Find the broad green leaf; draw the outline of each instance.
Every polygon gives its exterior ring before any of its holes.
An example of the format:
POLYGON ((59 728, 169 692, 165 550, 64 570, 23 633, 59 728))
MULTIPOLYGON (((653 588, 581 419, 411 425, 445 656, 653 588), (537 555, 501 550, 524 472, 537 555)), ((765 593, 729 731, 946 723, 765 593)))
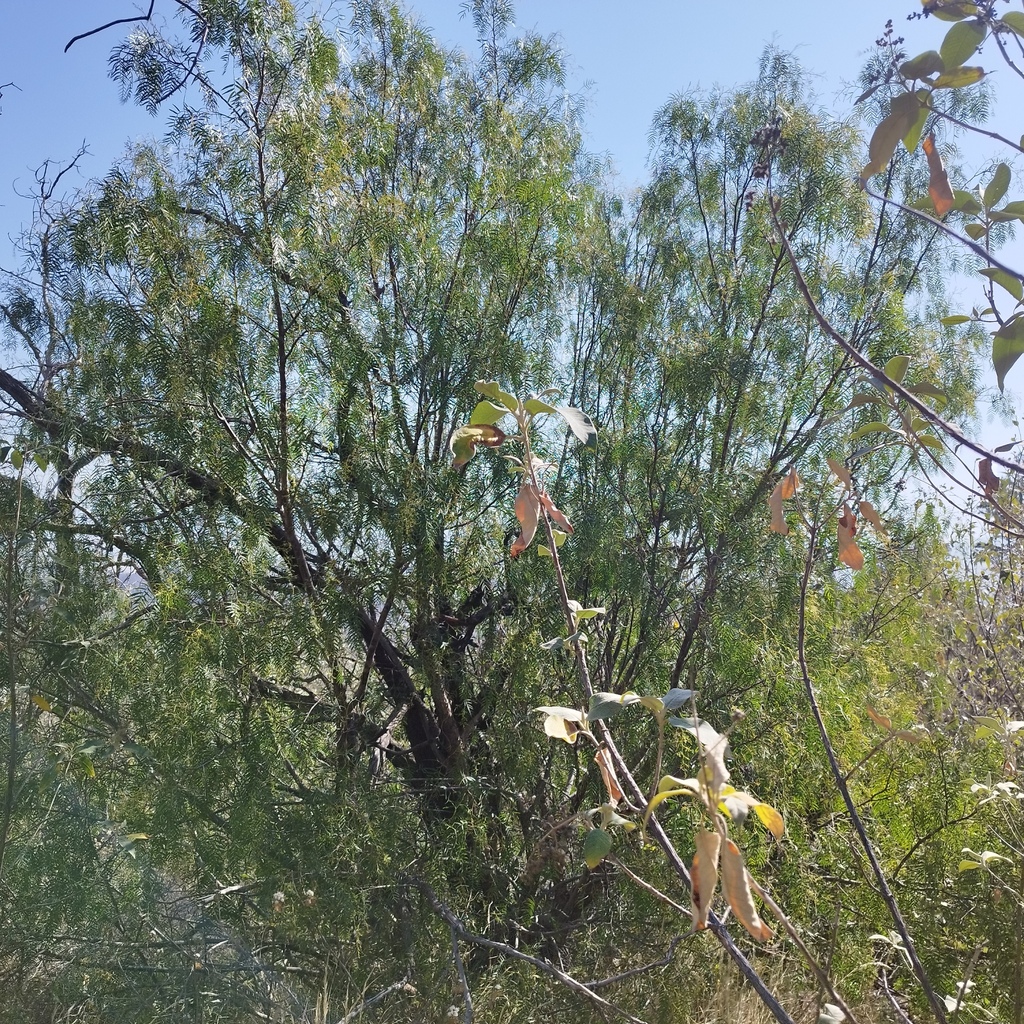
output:
POLYGON ((602 862, 612 849, 612 839, 609 833, 603 828, 594 828, 589 831, 583 847, 583 855, 588 867, 593 870, 602 862))
POLYGON ((559 406, 554 410, 561 415, 577 438, 588 448, 597 449, 597 433, 595 425, 589 416, 580 410, 570 406, 559 406))
POLYGON ((977 223, 970 223, 965 226, 964 230, 973 241, 978 241, 987 234, 987 229, 985 225, 977 223))
POLYGON ((45 455, 40 452, 35 452, 32 457, 36 465, 41 471, 45 472, 48 466, 48 461, 45 455))
POLYGON ((853 396, 848 406, 849 409, 860 407, 871 404, 880 404, 882 400, 879 395, 861 392, 853 396))
POLYGON ((471 424, 459 428, 453 433, 450 443, 450 447, 455 457, 453 465, 457 467, 464 465, 474 456, 477 445, 481 444, 487 447, 499 447, 506 439, 506 435, 501 429, 495 426, 486 424, 471 424))
POLYGON ((883 371, 886 377, 894 381, 898 384, 902 383, 910 364, 910 357, 905 355, 897 355, 889 359, 886 363, 883 371))
POLYGON ((991 267, 982 269, 978 272, 996 283, 1019 301, 1024 297, 1024 285, 1020 279, 998 268, 991 267))
POLYGON ((923 53, 902 64, 899 69, 901 75, 907 80, 924 79, 936 73, 941 73, 946 70, 940 54, 936 51, 931 50, 923 53))
POLYGON ((985 24, 979 20, 958 22, 949 29, 940 47, 939 53, 946 70, 950 71, 959 67, 974 54, 985 38, 987 31, 985 24))
POLYGON ((38 694, 31 694, 31 702, 36 705, 42 712, 52 712, 52 705, 46 698, 38 694))
POLYGON ((606 692, 595 692, 591 697, 587 718, 590 722, 612 718, 619 714, 626 705, 623 695, 606 692))
POLYGON ((917 110, 916 117, 907 133, 903 137, 902 141, 908 153, 913 153, 919 142, 931 111, 927 103, 928 91, 919 89, 916 94, 917 110))
POLYGON ((1001 21, 1015 33, 1019 36, 1024 37, 1024 12, 1016 11, 1011 11, 1002 15, 1001 21))
POLYGON ((1015 218, 1019 218, 1024 217, 1024 201, 1017 200, 1007 203, 1001 210, 996 212, 1009 215, 1015 218))
POLYGON ((494 425, 503 417, 510 413, 505 407, 497 405, 484 399, 475 406, 470 418, 470 425, 494 425))
POLYGON ((550 414, 556 412, 556 408, 536 398, 529 398, 524 403, 524 408, 527 413, 531 415, 536 415, 545 413, 550 414))
POLYGON ((993 336, 992 359, 997 378, 997 382, 1000 392, 1004 390, 1005 379, 1006 375, 1024 351, 1024 316, 1017 316, 1005 323, 993 336))
POLYGON ((850 434, 850 438, 854 440, 858 439, 871 433, 882 432, 893 432, 891 427, 887 423, 880 421, 873 421, 863 425, 850 434))
POLYGON ((562 649, 566 646, 566 642, 565 638, 559 637, 555 637, 540 644, 541 649, 549 651, 557 651, 562 649))
POLYGON ((1004 197, 1011 181, 1011 172, 1008 164, 1000 162, 997 167, 989 183, 982 192, 982 202, 987 210, 993 209, 1004 197))
POLYGON ((953 189, 954 199, 953 210, 964 213, 969 216, 973 216, 981 213, 983 208, 974 193, 966 190, 953 189))
POLYGON ((24 462, 24 455, 20 450, 12 448, 9 455, 10 461, 14 469, 21 472, 24 462))
POLYGON ((961 67, 941 75, 931 83, 934 89, 953 89, 966 87, 975 84, 984 78, 986 73, 983 68, 975 66, 961 67))
POLYGON ((930 12, 936 19, 949 22, 960 21, 967 17, 979 14, 979 9, 976 4, 962 0, 923 0, 923 4, 927 3, 930 12))
POLYGON ((600 615, 606 614, 606 608, 602 607, 593 607, 589 608, 579 608, 573 610, 574 618, 579 621, 590 619, 600 615))
POLYGON ((512 413, 517 413, 519 405, 518 400, 515 396, 500 389, 498 382, 481 380, 474 383, 474 387, 479 393, 503 405, 512 413))

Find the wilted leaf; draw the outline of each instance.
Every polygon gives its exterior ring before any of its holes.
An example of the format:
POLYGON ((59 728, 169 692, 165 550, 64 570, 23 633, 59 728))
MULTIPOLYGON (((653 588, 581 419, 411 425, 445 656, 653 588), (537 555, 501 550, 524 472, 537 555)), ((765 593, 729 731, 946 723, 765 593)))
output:
POLYGON ((1000 162, 997 167, 989 184, 984 189, 982 195, 982 201, 986 209, 990 210, 995 208, 1005 195, 1011 181, 1011 172, 1008 164, 1000 162))
POLYGON ((595 754, 594 759, 598 766, 611 803, 616 804, 623 798, 623 792, 617 780, 609 752, 605 747, 601 747, 595 754))
POLYGON ((733 913, 747 931, 758 941, 765 941, 772 937, 773 931, 760 919, 749 884, 749 877, 741 854, 735 843, 727 839, 721 848, 721 876, 723 891, 733 913))
POLYGON ((546 491, 540 491, 539 496, 540 502, 546 511, 550 519, 560 527, 566 535, 572 535, 574 531, 572 524, 564 514, 555 505, 546 491))
POLYGON ((854 540, 857 528, 856 523, 856 518, 847 505, 844 504, 843 513, 839 518, 837 532, 839 561, 855 570, 863 569, 864 559, 863 554, 854 540))
POLYGON ((978 480, 984 490, 986 497, 991 500, 999 490, 1002 481, 996 476, 992 466, 992 461, 989 457, 979 461, 978 472, 978 480))
POLYGON ((872 504, 866 500, 862 500, 859 504, 859 510, 862 518, 869 522, 872 526, 881 536, 886 537, 887 535, 882 522, 877 512, 872 504))
POLYGON ((987 30, 985 24, 977 19, 956 24, 947 32, 940 47, 940 55, 946 70, 952 70, 959 67, 974 54, 985 38, 987 30))
POLYGON ((800 485, 800 481, 794 466, 781 482, 782 488, 782 496, 783 500, 788 500, 794 497, 800 485))
POLYGON ((583 855, 588 867, 593 870, 602 862, 611 850, 612 846, 612 839, 610 833, 602 828, 594 828, 589 831, 584 844, 583 855))
POLYGON ((783 513, 783 499, 782 494, 784 481, 780 481, 773 490, 768 499, 768 503, 771 513, 771 521, 769 527, 771 531, 784 535, 790 532, 783 513))
POLYGON ((705 721, 688 718, 669 717, 668 722, 675 727, 684 729, 696 738, 704 757, 704 780, 713 801, 717 801, 719 792, 729 779, 730 774, 725 764, 725 757, 729 755, 728 739, 705 721))
POLYGON ((506 435, 501 429, 495 426, 481 423, 462 426, 453 433, 450 443, 450 447, 455 457, 453 465, 457 467, 464 465, 474 456, 477 444, 489 447, 498 447, 505 441, 506 435))
POLYGON ((882 715, 878 712, 870 705, 866 705, 866 710, 868 715, 875 724, 887 732, 892 730, 892 722, 890 718, 882 715))
POLYGON ((851 474, 847 468, 833 459, 828 458, 827 463, 833 474, 845 485, 847 489, 852 491, 853 485, 851 474))
POLYGON ((993 336, 992 359, 1000 392, 1004 389, 1005 376, 1010 369, 1024 351, 1024 316, 1018 316, 1006 321, 993 336))
POLYGON ((537 491, 525 477, 515 502, 515 515, 521 526, 521 534, 513 543, 510 550, 510 557, 516 557, 528 548, 534 537, 539 522, 540 502, 537 491))
POLYGON ((939 75, 931 84, 934 89, 961 88, 975 84, 983 79, 986 73, 982 67, 973 66, 971 67, 961 67, 949 72, 939 75))
POLYGON ((721 838, 717 832, 702 829, 696 833, 695 850, 691 870, 691 906, 694 931, 699 931, 706 928, 708 914, 718 880, 718 867, 721 838))
POLYGON ((819 1013, 816 1024, 840 1024, 847 1019, 845 1014, 837 1005, 830 1003, 824 1003, 819 1013))
POLYGON ((586 719, 582 712, 576 709, 557 706, 540 706, 533 710, 545 715, 543 727, 545 733, 553 738, 561 739, 571 744, 575 743, 578 734, 582 729, 581 723, 586 719))
MULTIPOLYGON (((942 218, 952 209, 955 200, 953 192, 940 155, 935 145, 934 136, 930 134, 923 140, 923 148, 927 158, 929 170, 929 194, 938 217, 942 218)), ((953 27, 956 29, 964 27, 964 23, 953 27)))
POLYGON ((554 409, 564 419, 578 439, 583 442, 586 447, 596 449, 597 445, 597 433, 596 428, 592 420, 587 414, 576 408, 567 406, 559 406, 554 409))

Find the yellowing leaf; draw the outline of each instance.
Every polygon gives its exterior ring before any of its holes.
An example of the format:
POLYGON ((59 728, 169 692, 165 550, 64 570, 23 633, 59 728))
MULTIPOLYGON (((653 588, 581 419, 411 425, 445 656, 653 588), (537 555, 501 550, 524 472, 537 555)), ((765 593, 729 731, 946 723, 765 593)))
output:
POLYGON ((863 554, 854 540, 857 528, 855 517, 847 505, 844 505, 843 514, 839 517, 837 529, 838 547, 838 555, 840 562, 855 570, 863 569, 864 561, 863 554))
POLYGON ((784 820, 778 810, 766 803, 760 802, 754 804, 753 809, 764 826, 769 830, 776 840, 781 842, 785 829, 784 820))
POLYGON ((678 796, 693 797, 699 796, 701 787, 698 779, 680 779, 670 776, 666 776, 660 781, 657 793, 652 798, 646 807, 643 822, 644 827, 651 815, 658 806, 667 799, 678 796))
MULTIPOLYGON (((923 148, 927 158, 929 170, 929 194, 938 217, 943 218, 954 206, 954 195, 940 155, 935 145, 934 136, 929 134, 923 141, 923 148)), ((955 29, 964 27, 956 24, 955 29)))
POLYGON ((52 706, 46 698, 38 694, 32 694, 31 699, 32 703, 36 705, 42 712, 52 712, 52 706))
POLYGON ((708 914, 718 880, 718 867, 721 838, 718 833, 702 829, 697 833, 695 842, 696 848, 691 869, 691 905, 694 931, 706 929, 708 914))
POLYGON ((733 913, 747 931, 758 941, 765 941, 773 936, 773 932, 760 918, 754 902, 749 883, 749 876, 738 847, 730 840, 726 840, 721 851, 721 876, 723 891, 733 913))
POLYGON ((528 548, 534 537, 539 522, 540 503, 537 492, 529 480, 524 478, 523 482, 515 502, 515 515, 521 526, 521 534, 513 543, 510 550, 510 557, 516 557, 528 548))
POLYGON ((892 730, 892 722, 890 718, 882 715, 878 712, 870 705, 866 705, 865 710, 872 721, 880 728, 887 732, 892 730))
POLYGON ((853 488, 852 478, 848 469, 840 463, 828 457, 827 463, 833 473, 851 492, 853 488))
POLYGON ((499 428, 490 424, 477 423, 463 426, 459 428, 453 433, 450 443, 450 447, 455 457, 453 465, 457 467, 464 465, 474 456, 477 444, 481 444, 487 447, 499 447, 505 440, 507 435, 499 428))

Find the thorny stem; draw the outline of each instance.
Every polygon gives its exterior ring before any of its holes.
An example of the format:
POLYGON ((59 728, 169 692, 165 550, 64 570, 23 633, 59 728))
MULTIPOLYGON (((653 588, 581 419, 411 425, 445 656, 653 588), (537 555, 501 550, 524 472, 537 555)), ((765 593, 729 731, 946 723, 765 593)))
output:
POLYGON ((806 608, 810 577, 813 566, 817 539, 817 526, 811 523, 804 569, 801 580, 798 614, 797 654, 802 679, 809 703, 830 768, 835 783, 840 792, 861 846, 868 860, 880 894, 899 933, 914 972, 937 1020, 944 1024, 946 1019, 945 1007, 935 991, 919 958, 914 943, 885 876, 876 856, 862 819, 851 796, 846 780, 840 767, 817 701, 806 658, 806 608))

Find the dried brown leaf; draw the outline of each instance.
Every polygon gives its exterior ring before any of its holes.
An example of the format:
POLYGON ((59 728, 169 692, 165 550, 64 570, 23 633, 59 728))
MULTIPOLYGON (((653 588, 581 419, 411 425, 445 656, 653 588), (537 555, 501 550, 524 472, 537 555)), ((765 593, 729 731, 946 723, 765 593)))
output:
POLYGON ((840 463, 828 457, 827 463, 835 476, 845 485, 847 489, 852 491, 853 487, 852 477, 848 469, 840 463))
POLYGON ((840 562, 855 570, 863 569, 864 559, 863 554, 854 540, 857 529, 857 520, 847 505, 844 504, 843 513, 839 518, 837 531, 838 547, 838 555, 840 562))
POLYGON ((800 481, 794 466, 787 475, 781 482, 781 495, 784 501, 794 497, 800 485, 800 481))
POLYGON ((885 539, 887 534, 880 518, 875 508, 870 502, 862 500, 859 504, 859 510, 862 518, 871 524, 874 529, 885 539))
POLYGON ((528 548, 534 537, 539 521, 540 503, 536 488, 525 478, 515 501, 515 515, 521 526, 521 534, 513 543, 510 550, 510 557, 516 557, 528 548))
POLYGON ((979 482, 983 488, 987 498, 992 499, 999 490, 1002 481, 996 476, 992 467, 992 462, 991 458, 985 458, 979 462, 978 473, 978 478, 979 482))
POLYGON ((786 536, 790 531, 783 514, 783 489, 784 481, 780 481, 774 489, 768 499, 768 504, 771 511, 771 520, 769 530, 786 536))
POLYGON ((930 196, 938 217, 942 218, 951 210, 955 202, 954 194, 952 189, 940 155, 935 145, 934 136, 930 134, 922 141, 922 147, 927 157, 930 178, 928 188, 930 196))
POLYGON ((718 883, 718 868, 721 839, 719 833, 701 829, 696 836, 696 847, 691 869, 691 904, 694 932, 706 929, 708 913, 718 883))
POLYGON ((616 804, 622 799, 623 793, 615 775, 614 768, 608 750, 602 746, 596 753, 594 759, 598 766, 611 803, 616 804))
POLYGON ((731 909, 744 928, 758 941, 765 941, 773 936, 773 931, 760 919, 749 884, 749 875, 738 847, 730 840, 726 840, 721 851, 721 875, 723 891, 731 909))
POLYGON ((571 523, 568 519, 554 504, 550 497, 544 490, 539 493, 540 501, 551 520, 555 523, 567 534, 572 535, 574 531, 571 523))

